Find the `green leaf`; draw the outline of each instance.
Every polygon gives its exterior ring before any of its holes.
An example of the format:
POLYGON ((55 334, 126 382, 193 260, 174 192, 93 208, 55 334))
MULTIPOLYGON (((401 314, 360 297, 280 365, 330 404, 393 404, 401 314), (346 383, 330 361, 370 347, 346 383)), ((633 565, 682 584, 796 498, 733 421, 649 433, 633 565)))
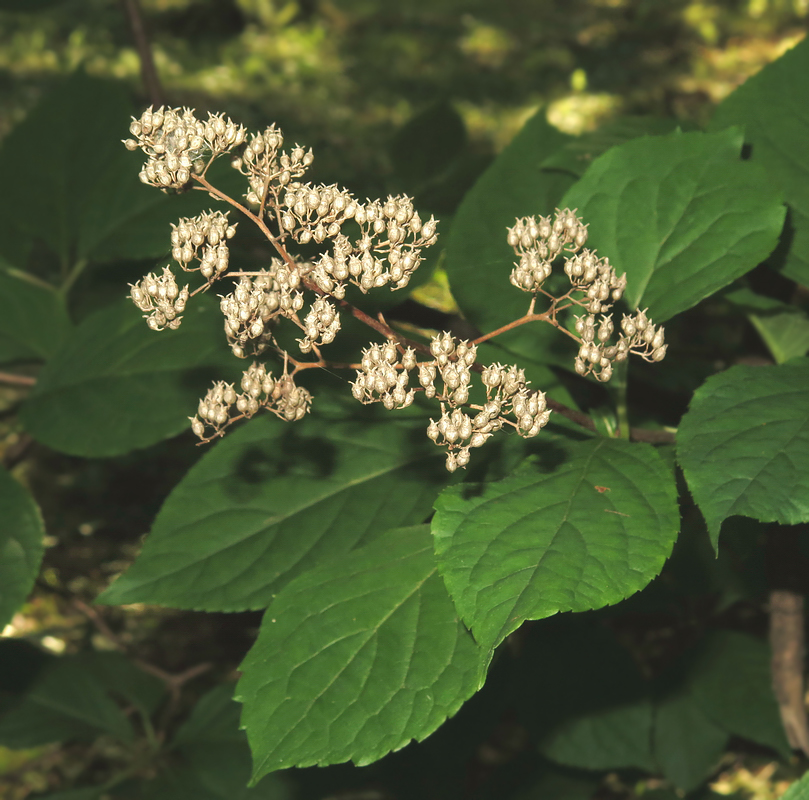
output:
POLYGON ((104 796, 109 796, 103 787, 91 787, 87 788, 70 790, 44 795, 39 795, 31 796, 32 800, 103 800, 104 796))
POLYGON ((240 705, 233 699, 233 684, 226 683, 216 687, 203 696, 194 706, 189 716, 177 731, 172 741, 173 745, 183 747, 205 744, 214 744, 218 746, 236 743, 246 743, 245 733, 239 728, 240 705))
MULTIPOLYGON (((4 141, 0 156, 0 185, 13 186, 15 191, 5 192, 1 203, 3 227, 21 230, 27 235, 44 241, 63 265, 89 255, 88 245, 93 238, 87 215, 95 216, 104 198, 95 197, 98 186, 112 171, 120 182, 115 191, 120 191, 121 173, 116 166, 130 111, 126 88, 121 84, 89 78, 79 72, 52 88, 4 141)), ((106 198, 113 206, 116 198, 112 194, 106 198)))
POLYGON ((265 607, 281 587, 298 574, 336 558, 393 525, 421 523, 428 515, 437 490, 448 478, 436 449, 424 437, 423 444, 413 444, 414 419, 342 421, 312 416, 291 425, 265 415, 228 434, 195 465, 166 501, 136 563, 101 595, 100 602, 111 604, 146 602, 176 607, 226 611, 265 607))
POLYGON ((668 134, 680 127, 682 123, 676 119, 647 116, 627 116, 611 120, 593 131, 581 134, 571 140, 552 154, 542 162, 542 168, 548 170, 564 170, 580 178, 594 159, 611 148, 641 136, 660 135, 668 134))
MULTIPOLYGON (((547 123, 544 111, 540 110, 525 125, 519 133, 482 175, 465 197, 453 221, 447 246, 445 267, 453 294, 467 319, 483 332, 493 330, 523 315, 527 310, 530 299, 528 295, 512 286, 509 279, 515 257, 506 240, 506 227, 513 226, 517 217, 551 213, 573 178, 566 173, 542 171, 542 161, 571 139, 547 123)), ((544 342, 564 339, 550 326, 531 326, 530 336, 534 352, 544 354, 544 342)), ((516 335, 498 336, 498 343, 510 342, 516 335)))
POLYGON ((738 365, 708 379, 695 394, 678 430, 677 453, 690 490, 705 518, 712 543, 716 550, 722 521, 733 515, 747 516, 760 521, 793 524, 809 521, 809 407, 806 401, 809 391, 809 359, 803 358, 782 365, 758 367, 738 365))
POLYGON ((20 701, 0 718, 0 744, 15 749, 22 749, 58 741, 91 740, 102 734, 111 734, 124 741, 132 741, 133 730, 127 718, 110 697, 105 689, 86 668, 86 660, 72 657, 62 657, 40 677, 20 701))
POLYGON ((201 784, 216 797, 226 800, 239 800, 251 798, 255 800, 279 800, 290 796, 290 792, 280 776, 266 776, 255 787, 247 788, 251 775, 251 756, 245 732, 239 728, 240 705, 232 699, 233 685, 223 683, 204 695, 194 707, 189 717, 177 732, 172 743, 184 757, 195 782, 201 784))
POLYGON ((23 488, 4 468, 0 467, 0 631, 9 622, 15 612, 25 601, 38 574, 44 550, 43 546, 44 524, 37 506, 33 499, 23 488))
POLYGON ((750 314, 749 319, 760 335, 776 362, 780 364, 797 357, 805 355, 809 349, 809 317, 798 309, 789 306, 781 313, 762 315, 750 314))
POLYGON ((138 708, 145 715, 149 716, 158 708, 166 693, 165 684, 156 677, 143 671, 130 659, 118 652, 85 652, 74 656, 76 664, 90 675, 98 685, 113 695, 138 708))
POLYGON ((690 689, 696 703, 710 719, 729 733, 771 748, 784 758, 789 758, 792 752, 784 732, 772 687, 770 664, 772 653, 767 643, 748 635, 727 631, 715 631, 703 642, 697 653, 690 671, 690 689))
POLYGON ((547 758, 567 766, 591 770, 630 768, 654 770, 655 764, 652 755, 652 706, 647 685, 629 653, 604 629, 568 616, 544 622, 531 631, 536 638, 527 648, 525 669, 530 671, 520 714, 526 725, 537 736, 539 752, 547 758))
POLYGON ((4 308, 0 320, 0 364, 18 360, 45 360, 54 355, 71 330, 71 324, 63 302, 57 293, 4 270, 6 265, 0 257, 0 294, 4 299, 4 308))
POLYGON ((655 713, 654 738, 655 757, 665 775, 681 789, 689 791, 699 786, 718 763, 728 739, 728 733, 710 719, 685 685, 673 689, 657 702, 655 713))
POLYGON ((467 486, 450 486, 438 497, 432 528, 441 573, 463 619, 483 647, 492 650, 525 620, 544 618, 565 610, 582 611, 614 603, 643 588, 661 569, 672 548, 680 523, 673 475, 651 445, 631 444, 622 440, 595 439, 568 445, 563 463, 550 464, 531 458, 510 476, 497 483, 484 485, 475 492, 467 486))
POLYGON ((41 239, 57 258, 62 270, 83 261, 102 261, 156 257, 170 252, 168 223, 210 207, 212 200, 203 192, 192 192, 174 198, 138 181, 143 155, 126 151, 120 140, 127 136, 132 110, 126 85, 75 73, 57 84, 4 140, 0 155, 0 185, 15 188, 0 196, 0 253, 21 268, 19 238, 41 239))
POLYGON ((418 189, 437 180, 450 166, 452 162, 466 147, 467 135, 464 120, 448 102, 439 102, 428 107, 413 117, 397 131, 390 146, 390 156, 397 177, 406 184, 411 193, 416 193, 418 189))
POLYGON ((237 697, 245 705, 242 718, 254 757, 254 779, 283 767, 338 763, 351 759, 359 765, 368 764, 414 740, 424 739, 452 715, 480 686, 485 663, 483 655, 459 619, 437 572, 427 527, 392 530, 371 544, 304 575, 287 585, 268 608, 257 640, 242 665, 237 697))
POLYGON ((589 227, 588 246, 609 259, 618 274, 626 273, 628 282, 624 297, 632 307, 649 307, 651 317, 658 323, 692 306, 762 262, 776 246, 786 213, 778 190, 773 188, 761 166, 739 160, 742 141, 740 130, 732 129, 715 134, 681 133, 636 139, 609 151, 594 161, 582 178, 567 193, 559 205, 575 208, 589 227))
POLYGON ((197 297, 190 304, 179 330, 150 331, 133 303, 122 300, 86 318, 74 331, 56 357, 46 364, 21 410, 21 418, 27 430, 35 439, 61 452, 88 457, 114 456, 148 446, 188 429, 188 417, 196 412, 198 400, 210 386, 213 378, 221 377, 222 367, 232 372, 233 364, 221 330, 221 315, 213 302, 197 297))
POLYGON ((809 773, 806 773, 802 778, 792 784, 782 796, 780 800, 809 800, 809 773))
POLYGON ((782 270, 786 276, 809 286, 809 151, 805 143, 809 140, 809 116, 805 113, 809 99, 809 41, 804 40, 743 84, 720 103, 710 124, 711 129, 720 129, 730 125, 742 125, 745 130, 745 142, 751 145, 751 161, 764 167, 773 185, 782 189, 790 208, 788 224, 791 240, 787 242, 788 250, 782 270))
POLYGON ((783 363, 795 357, 805 355, 809 347, 809 317, 799 307, 785 303, 774 298, 758 294, 745 287, 740 287, 723 293, 722 297, 734 307, 743 310, 752 324, 756 329, 777 363, 783 363))

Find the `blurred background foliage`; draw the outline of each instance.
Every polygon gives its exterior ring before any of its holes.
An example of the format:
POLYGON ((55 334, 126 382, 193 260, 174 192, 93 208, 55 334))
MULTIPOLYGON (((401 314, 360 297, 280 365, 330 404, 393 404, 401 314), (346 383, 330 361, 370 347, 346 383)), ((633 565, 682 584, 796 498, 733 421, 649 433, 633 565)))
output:
MULTIPOLYGON (((620 115, 650 114, 699 125, 708 121, 715 103, 806 35, 808 0, 399 0, 139 0, 166 103, 224 112, 253 129, 277 121, 290 141, 313 147, 316 158, 313 180, 343 184, 359 196, 380 196, 396 187, 397 156, 408 149, 408 119, 449 102, 464 120, 470 158, 469 181, 539 107, 545 104, 551 122, 568 133, 586 132, 620 115)), ((5 632, 60 654, 113 646, 92 618, 91 600, 133 557, 161 502, 200 453, 188 436, 119 458, 97 461, 59 455, 21 441, 13 415, 25 390, 1 387, 0 420, 4 460, 30 488, 41 505, 48 529, 45 565, 34 596, 5 632)), ((127 82, 139 106, 151 102, 141 82, 141 65, 123 3, 112 0, 0 0, 0 140, 15 126, 58 79, 76 70, 127 82)), ((173 675, 206 664, 213 683, 232 673, 256 632, 258 614, 224 615, 129 607, 108 611, 117 642, 173 675)), ((37 791, 57 788, 77 771, 92 776, 99 760, 115 761, 115 754, 45 747, 28 753, 0 749, 0 798, 17 800, 37 791)), ((773 778, 774 765, 767 760, 738 762, 713 786, 718 793, 775 798, 786 784, 773 778)), ((441 169, 434 154, 423 161, 431 169, 441 169)), ((630 796, 626 786, 608 796, 630 796)), ((114 274, 115 292, 125 281, 114 274)), ((184 697, 186 708, 197 698, 184 697)))
MULTIPOLYGON (((276 121, 289 136, 314 147, 323 179, 350 182, 351 189, 373 193, 390 170, 388 154, 392 133, 414 114, 439 101, 451 101, 464 118, 474 147, 485 153, 504 145, 537 106, 548 103, 550 120, 565 131, 579 133, 619 114, 658 114, 704 123, 715 103, 802 37, 809 12, 809 0, 498 0, 399 0, 395 3, 372 0, 140 0, 159 75, 169 103, 223 111, 249 126, 276 121)), ((0 17, 0 136, 22 117, 53 78, 81 67, 91 74, 124 79, 139 92, 139 60, 125 14, 115 0, 3 0, 0 17)))

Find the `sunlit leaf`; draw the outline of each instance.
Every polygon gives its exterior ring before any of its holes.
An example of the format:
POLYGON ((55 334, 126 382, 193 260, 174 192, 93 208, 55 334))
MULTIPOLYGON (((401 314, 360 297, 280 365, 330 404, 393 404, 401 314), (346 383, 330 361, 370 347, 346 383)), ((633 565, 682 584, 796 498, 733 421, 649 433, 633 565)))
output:
POLYGON ((804 40, 751 78, 722 101, 716 111, 710 127, 715 131, 734 124, 744 126, 746 143, 751 145, 750 162, 763 166, 774 186, 782 190, 790 208, 782 270, 788 277, 809 286, 809 149, 805 146, 809 136, 809 116, 806 111, 809 101, 809 40, 804 40))
POLYGON ((793 524, 809 521, 809 403, 809 359, 797 359, 786 364, 760 367, 738 365, 708 379, 696 393, 680 425, 677 440, 677 454, 691 492, 706 520, 713 545, 717 546, 722 521, 733 515, 747 516, 760 521, 793 524))
POLYGON ((259 637, 243 663, 236 697, 244 703, 243 719, 254 758, 254 778, 285 767, 337 763, 351 759, 362 766, 429 735, 479 688, 484 655, 459 620, 436 568, 428 529, 424 527, 392 530, 376 542, 297 578, 281 591, 266 612, 259 637))
POLYGON ((617 274, 627 273, 627 286, 624 296, 630 306, 648 308, 654 321, 662 321, 687 309, 756 266, 767 257, 777 244, 785 213, 779 190, 773 188, 761 166, 741 161, 742 134, 737 128, 714 134, 680 133, 635 139, 600 156, 563 198, 562 205, 574 208, 589 226, 588 247, 597 249, 600 256, 608 257, 617 274))
POLYGON ((614 603, 643 588, 659 572, 671 550, 680 524, 673 475, 651 446, 610 439, 595 439, 568 445, 560 463, 549 464, 533 458, 504 480, 473 489, 467 485, 449 487, 439 496, 432 525, 439 568, 462 617, 481 645, 492 650, 527 619, 539 619, 563 611, 583 611, 614 603))

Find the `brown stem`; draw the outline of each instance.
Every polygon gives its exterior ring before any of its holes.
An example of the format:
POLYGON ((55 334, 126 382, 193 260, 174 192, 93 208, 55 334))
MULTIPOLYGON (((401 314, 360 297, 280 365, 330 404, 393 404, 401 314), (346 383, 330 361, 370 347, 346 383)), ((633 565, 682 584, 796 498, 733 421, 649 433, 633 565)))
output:
POLYGON ((806 571, 807 561, 801 550, 799 537, 806 534, 806 526, 787 526, 773 525, 768 528, 765 552, 768 576, 771 587, 769 602, 771 661, 771 678, 783 726, 790 746, 809 755, 809 730, 804 695, 804 664, 805 652, 804 629, 804 597, 807 588, 806 571))
POLYGON ((121 0, 122 7, 127 18, 129 25, 139 57, 143 84, 152 105, 157 106, 164 106, 164 93, 155 64, 151 47, 147 33, 139 0, 121 0))
POLYGON ((25 386, 34 386, 37 380, 34 376, 21 375, 13 373, 4 372, 0 372, 0 383, 8 385, 25 386))
POLYGON ((809 728, 804 700, 803 670, 804 666, 804 599, 802 594, 785 590, 773 590, 770 595, 769 611, 770 615, 771 674, 774 693, 776 697, 783 726, 790 745, 793 749, 800 749, 809 757, 809 728))
POLYGON ((551 324, 563 333, 574 339, 577 343, 581 340, 556 322, 551 311, 540 313, 529 313, 495 330, 476 338, 472 343, 476 345, 489 340, 511 330, 528 323, 541 321, 551 324))
MULTIPOLYGON (((138 658, 132 658, 133 662, 146 672, 153 675, 165 683, 172 696, 172 701, 177 702, 182 686, 188 681, 212 668, 211 664, 206 662, 195 665, 177 674, 170 673, 157 666, 138 658)), ((109 627, 101 614, 95 608, 76 597, 70 597, 70 603, 82 614, 92 622, 102 636, 110 642, 115 649, 124 654, 128 653, 128 648, 114 632, 109 627)))

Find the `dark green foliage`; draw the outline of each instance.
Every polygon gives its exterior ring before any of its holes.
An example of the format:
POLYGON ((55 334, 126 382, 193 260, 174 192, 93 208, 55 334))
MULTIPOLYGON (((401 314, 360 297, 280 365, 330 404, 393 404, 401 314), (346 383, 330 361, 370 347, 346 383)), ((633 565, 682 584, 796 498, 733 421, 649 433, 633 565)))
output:
MULTIPOLYGON (((207 676, 208 690, 133 661, 124 617, 87 614, 120 652, 102 652, 82 641, 79 653, 50 658, 17 642, 0 642, 0 745, 16 749, 94 741, 109 749, 112 776, 83 771, 71 790, 45 795, 50 800, 92 800, 110 795, 133 800, 300 800, 399 785, 416 797, 586 800, 609 772, 630 784, 651 775, 667 783, 643 797, 712 797, 707 785, 731 743, 786 760, 791 754, 771 687, 770 648, 764 638, 767 594, 783 577, 761 569, 764 549, 790 525, 800 551, 809 517, 809 325, 805 300, 809 234, 809 44, 805 41, 729 97, 706 132, 668 120, 624 119, 577 140, 557 131, 539 111, 466 192, 478 167, 462 118, 448 102, 431 105, 400 131, 393 145, 393 179, 434 209, 455 210, 442 263, 463 316, 446 322, 472 339, 524 316, 531 298, 508 282, 515 257, 504 235, 515 219, 575 206, 589 228, 589 244, 628 277, 622 312, 646 308, 656 324, 667 320, 668 359, 647 365, 631 359, 606 387, 576 375, 569 336, 535 320, 480 346, 478 361, 518 364, 554 404, 553 425, 525 443, 512 428, 475 449, 470 469, 449 474, 424 430, 441 411, 422 396, 407 410, 388 412, 353 405, 343 363, 330 363, 326 376, 295 375, 315 396, 312 413, 295 424, 260 415, 212 446, 170 491, 135 561, 97 599, 105 606, 144 604, 231 614, 226 625, 243 634, 191 677, 207 676), (365 769, 305 770, 351 761, 365 769), (226 677, 242 657, 238 685, 226 677)), ((124 293, 138 261, 168 254, 168 224, 211 204, 205 191, 170 196, 137 184, 138 161, 119 146, 131 109, 122 86, 76 74, 43 100, 2 144, 0 182, 17 187, 1 199, 0 290, 11 311, 0 319, 0 362, 37 374, 19 409, 19 430, 52 450, 85 458, 120 456, 182 434, 209 380, 238 377, 214 299, 193 297, 179 331, 151 332, 124 293)), ((30 591, 42 561, 44 529, 37 506, 14 475, 0 473, 0 625, 10 620, 30 591)), ((374 321, 392 305, 371 295, 356 300, 374 321)), ((408 320, 416 338, 433 321, 408 320)), ((192 441, 183 437, 169 446, 185 451, 192 441)), ((802 799, 802 781, 786 797, 802 799)))

